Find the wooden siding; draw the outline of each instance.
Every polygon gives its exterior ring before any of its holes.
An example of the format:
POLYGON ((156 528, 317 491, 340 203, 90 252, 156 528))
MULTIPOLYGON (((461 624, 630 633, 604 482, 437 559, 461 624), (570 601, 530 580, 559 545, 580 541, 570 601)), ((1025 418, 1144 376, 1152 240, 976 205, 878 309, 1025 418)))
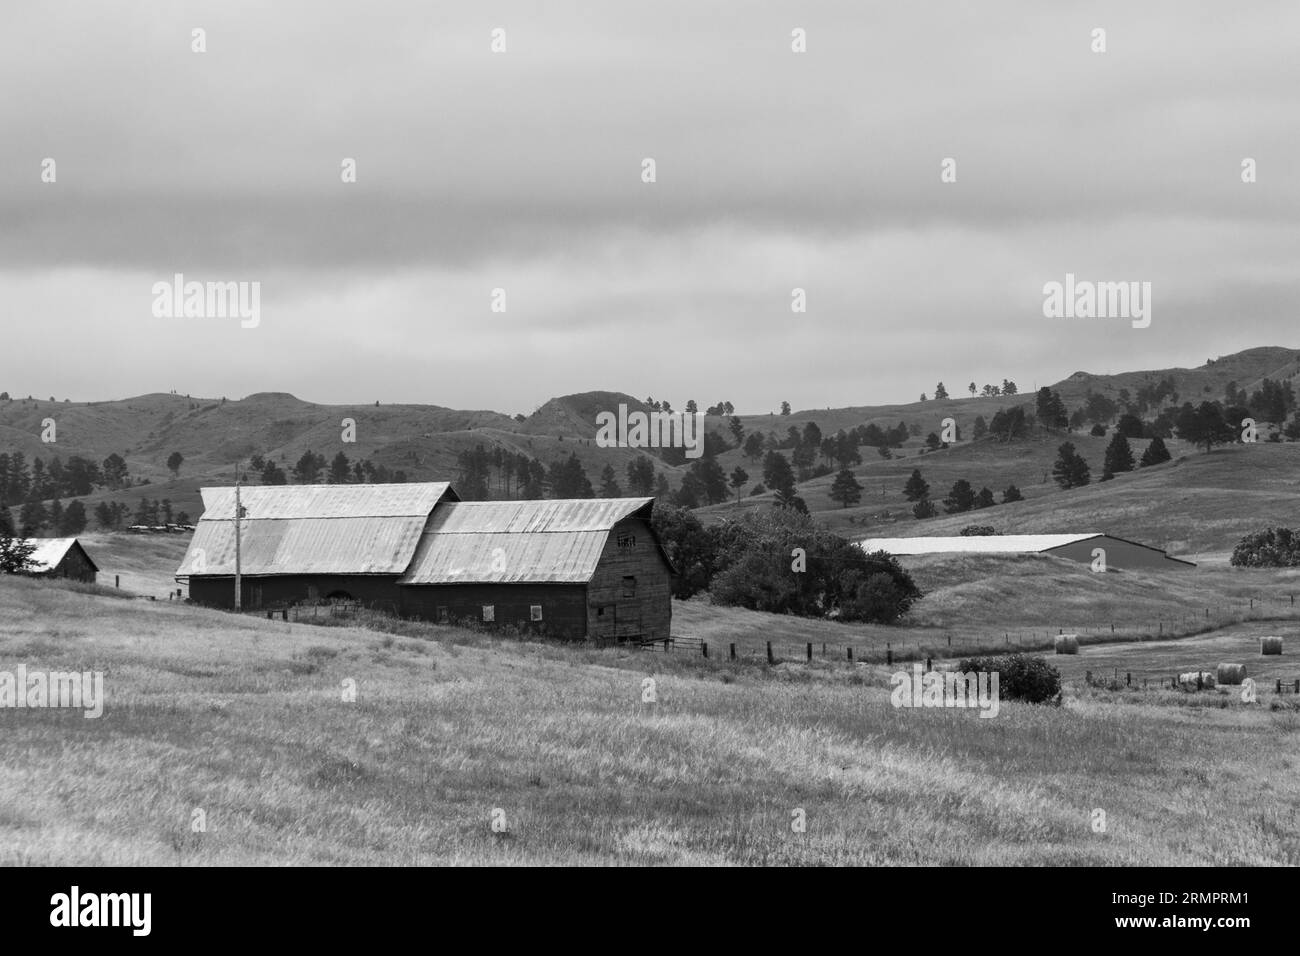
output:
POLYGON ((64 578, 89 583, 95 583, 98 574, 79 545, 72 545, 57 566, 49 571, 42 573, 38 576, 49 578, 64 578))
POLYGON ((492 628, 510 627, 529 633, 566 639, 581 639, 586 636, 585 586, 581 584, 541 583, 473 583, 441 585, 404 585, 400 587, 402 614, 436 622, 440 620, 439 608, 446 608, 448 623, 459 623, 492 628), (482 610, 485 605, 494 607, 494 621, 484 623, 482 610), (542 607, 542 621, 534 622, 531 618, 531 606, 542 607))
POLYGON ((600 640, 656 640, 671 636, 671 577, 670 570, 646 522, 635 517, 620 522, 611 530, 596 570, 587 588, 587 633, 590 638, 600 640), (627 577, 636 579, 633 596, 626 596, 624 582, 627 577))
MULTIPOLYGON (((400 607, 400 594, 396 584, 397 575, 287 575, 283 576, 244 576, 241 581, 242 602, 244 609, 277 608, 296 603, 312 603, 326 600, 333 592, 340 591, 363 604, 394 612, 400 607)), ((234 608, 234 580, 232 576, 191 576, 188 595, 195 602, 213 607, 234 608)))

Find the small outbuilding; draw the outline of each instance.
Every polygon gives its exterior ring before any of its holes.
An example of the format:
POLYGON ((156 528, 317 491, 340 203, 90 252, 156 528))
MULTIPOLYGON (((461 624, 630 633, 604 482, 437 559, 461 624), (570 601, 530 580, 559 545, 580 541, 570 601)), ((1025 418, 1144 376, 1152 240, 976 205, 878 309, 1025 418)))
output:
POLYGON ((25 539, 26 544, 34 546, 34 550, 30 556, 31 574, 40 577, 73 580, 95 584, 99 569, 76 537, 42 539, 38 538, 25 539))

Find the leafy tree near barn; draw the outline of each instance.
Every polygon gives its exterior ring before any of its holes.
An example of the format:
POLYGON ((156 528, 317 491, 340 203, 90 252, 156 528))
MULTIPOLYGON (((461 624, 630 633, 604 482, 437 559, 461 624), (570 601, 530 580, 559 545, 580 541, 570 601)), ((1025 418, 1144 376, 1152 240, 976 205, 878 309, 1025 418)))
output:
POLYGON ((184 458, 179 451, 173 451, 166 460, 166 466, 172 474, 173 478, 178 477, 180 469, 184 461, 184 458))
POLYGON ((840 502, 844 508, 860 502, 863 487, 856 479, 850 469, 843 469, 837 475, 828 493, 832 500, 840 502))
POLYGON ((726 474, 719 463, 713 457, 703 457, 695 461, 689 469, 688 476, 693 476, 698 480, 700 494, 707 503, 714 504, 725 501, 728 496, 728 487, 726 474))
POLYGON ((0 536, 14 536, 15 530, 11 513, 7 504, 0 497, 0 536))
POLYGON ((9 574, 21 574, 32 570, 31 558, 36 546, 22 539, 0 532, 0 573, 9 574))
POLYGON ((927 498, 930 492, 930 486, 925 482, 919 469, 914 469, 904 487, 905 498, 909 501, 918 501, 927 498))
POLYGON ((1244 536, 1233 550, 1230 560, 1230 565, 1242 567, 1289 567, 1300 566, 1300 535, 1286 527, 1270 527, 1244 536))
POLYGON ((1070 442, 1064 442, 1058 449, 1058 457, 1052 471, 1053 478, 1061 488, 1066 489, 1087 485, 1090 481, 1090 470, 1085 459, 1075 451, 1075 446, 1070 442))
POLYGON ((1139 462, 1139 467, 1143 468, 1169 461, 1172 457, 1162 438, 1158 436, 1151 439, 1139 462))
POLYGON ((1117 473, 1133 471, 1134 466, 1134 455, 1126 437, 1122 433, 1116 432, 1113 436, 1105 452, 1102 480, 1107 481, 1114 477, 1117 473))
POLYGON ((715 571, 713 538, 690 509, 658 503, 652 512, 651 525, 663 546, 676 572, 672 578, 672 592, 675 597, 685 599, 707 589, 715 571))
POLYGON ((813 616, 835 615, 844 620, 895 621, 922 595, 913 581, 891 556, 878 552, 870 556, 848 540, 816 528, 807 516, 788 511, 751 512, 721 529, 717 536, 717 572, 710 590, 715 603, 771 612, 813 616), (802 571, 792 569, 792 551, 803 549, 802 571))

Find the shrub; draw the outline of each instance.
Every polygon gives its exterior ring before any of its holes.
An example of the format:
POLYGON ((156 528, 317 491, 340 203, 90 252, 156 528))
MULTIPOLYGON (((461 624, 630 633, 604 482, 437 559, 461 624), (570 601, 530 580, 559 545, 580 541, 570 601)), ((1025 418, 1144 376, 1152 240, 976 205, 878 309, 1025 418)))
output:
POLYGON ((1014 654, 1003 656, 981 657, 962 660, 958 666, 959 672, 995 673, 999 674, 999 695, 1001 699, 1058 705, 1061 700, 1061 680, 1059 672, 1043 658, 1014 654))
POLYGON ((995 536, 1000 534, 992 526, 972 525, 968 525, 961 529, 960 536, 995 536))
POLYGON ((1242 538, 1232 552, 1230 564, 1234 566, 1253 567, 1283 567, 1300 566, 1300 537, 1289 528, 1277 527, 1255 532, 1242 538))

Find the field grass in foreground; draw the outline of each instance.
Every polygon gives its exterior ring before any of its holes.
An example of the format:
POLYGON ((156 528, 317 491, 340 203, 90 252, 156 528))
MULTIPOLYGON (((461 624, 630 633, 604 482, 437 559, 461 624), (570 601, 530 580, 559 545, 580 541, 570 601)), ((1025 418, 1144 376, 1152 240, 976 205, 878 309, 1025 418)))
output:
POLYGON ((0 578, 0 668, 103 669, 108 702, 101 720, 59 710, 0 710, 0 864, 528 863, 717 864, 1300 864, 1300 713, 1236 706, 1181 706, 1176 694, 1152 694, 1137 704, 1088 693, 1057 708, 1006 704, 993 720, 971 712, 897 709, 890 707, 885 669, 822 664, 761 667, 670 660, 673 655, 528 644, 447 631, 450 642, 273 622, 184 606, 108 599, 26 579, 0 578), (657 703, 642 702, 644 678, 656 680, 657 703), (1090 827, 1094 807, 1108 814, 1105 834, 1090 827), (341 701, 343 680, 357 681, 356 703, 341 701), (792 812, 806 811, 806 833, 791 831, 792 812), (206 813, 206 832, 191 832, 192 814, 206 813), (506 833, 490 828, 494 809, 504 812, 506 833))

